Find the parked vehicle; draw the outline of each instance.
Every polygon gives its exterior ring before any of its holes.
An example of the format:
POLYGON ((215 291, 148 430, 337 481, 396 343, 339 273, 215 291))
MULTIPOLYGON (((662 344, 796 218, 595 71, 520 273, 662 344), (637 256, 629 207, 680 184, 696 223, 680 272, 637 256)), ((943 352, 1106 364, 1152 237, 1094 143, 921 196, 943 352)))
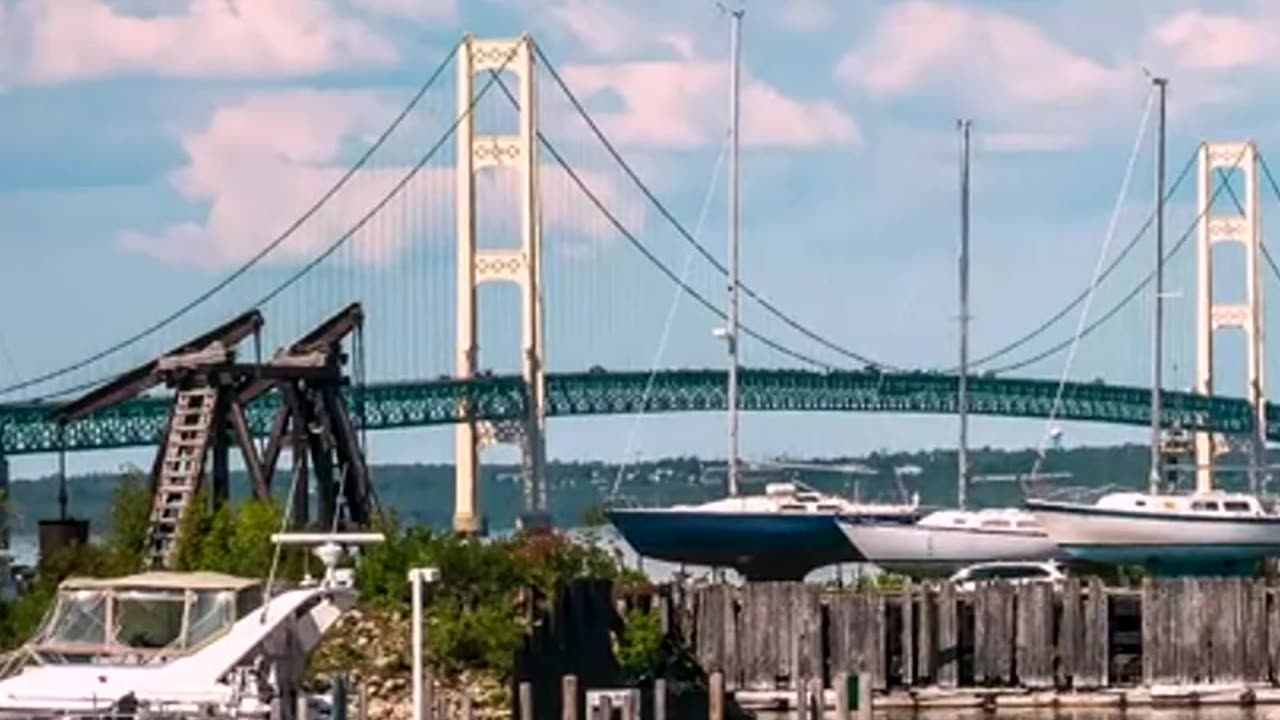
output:
POLYGON ((1061 565, 1053 561, 994 561, 973 564, 959 570, 952 575, 950 580, 959 592, 971 592, 976 589, 978 583, 986 581, 1008 581, 1014 584, 1049 583, 1059 588, 1066 579, 1066 575, 1061 565))

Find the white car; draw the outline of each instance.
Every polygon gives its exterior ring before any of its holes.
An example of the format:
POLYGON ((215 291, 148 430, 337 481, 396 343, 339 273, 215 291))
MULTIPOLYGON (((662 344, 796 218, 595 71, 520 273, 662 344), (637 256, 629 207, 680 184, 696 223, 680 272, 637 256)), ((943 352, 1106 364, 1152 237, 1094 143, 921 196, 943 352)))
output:
POLYGON ((1035 583, 1049 583, 1058 588, 1067 578, 1059 564, 1051 561, 994 561, 972 564, 959 570, 950 577, 950 581, 959 592, 972 592, 976 587, 978 582, 995 580, 1006 581, 1016 585, 1035 583))

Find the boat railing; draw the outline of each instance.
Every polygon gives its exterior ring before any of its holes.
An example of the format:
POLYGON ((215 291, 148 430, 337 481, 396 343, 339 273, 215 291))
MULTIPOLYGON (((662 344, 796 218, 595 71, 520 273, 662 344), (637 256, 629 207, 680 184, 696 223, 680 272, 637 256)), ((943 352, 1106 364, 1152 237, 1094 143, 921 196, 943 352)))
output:
POLYGON ((1123 489, 1119 486, 1112 484, 1098 486, 1057 486, 1051 487, 1039 494, 1039 499, 1086 504, 1094 503, 1105 495, 1123 489))

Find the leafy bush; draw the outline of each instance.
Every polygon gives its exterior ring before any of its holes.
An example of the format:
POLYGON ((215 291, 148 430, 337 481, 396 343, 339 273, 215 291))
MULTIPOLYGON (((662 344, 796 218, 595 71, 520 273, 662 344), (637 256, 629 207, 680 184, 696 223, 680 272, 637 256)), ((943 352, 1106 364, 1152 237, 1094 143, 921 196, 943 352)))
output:
POLYGON ((660 669, 665 655, 664 648, 665 640, 660 617, 652 611, 633 608, 625 615, 623 631, 617 641, 615 652, 620 668, 629 679, 642 680, 655 676, 660 669))

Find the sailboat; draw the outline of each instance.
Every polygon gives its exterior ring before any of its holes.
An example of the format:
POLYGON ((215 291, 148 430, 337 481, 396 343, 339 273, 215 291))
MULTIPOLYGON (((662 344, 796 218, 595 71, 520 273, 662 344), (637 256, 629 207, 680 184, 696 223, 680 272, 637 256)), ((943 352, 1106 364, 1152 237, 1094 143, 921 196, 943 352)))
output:
POLYGON ((1152 437, 1151 477, 1148 492, 1109 492, 1091 505, 1028 498, 1024 503, 1056 543, 1072 558, 1100 563, 1141 565, 1159 574, 1204 574, 1219 575, 1252 574, 1259 559, 1280 554, 1280 514, 1253 494, 1224 492, 1205 487, 1187 496, 1159 492, 1162 472, 1160 409, 1162 325, 1161 321, 1163 244, 1165 79, 1153 79, 1159 93, 1159 144, 1157 157, 1155 311, 1153 315, 1153 388, 1151 395, 1152 437))
POLYGON ((616 508, 605 512, 608 519, 639 555, 675 563, 732 568, 751 580, 800 580, 811 570, 827 565, 863 559, 845 540, 833 520, 843 516, 850 522, 913 522, 918 516, 916 505, 867 505, 824 494, 798 483, 768 483, 763 494, 739 495, 738 476, 738 227, 739 47, 741 10, 731 11, 731 167, 729 201, 729 289, 727 327, 716 332, 727 340, 729 350, 728 397, 729 452, 726 496, 700 505, 659 508, 616 508))
POLYGON ((969 121, 960 121, 961 143, 961 206, 960 307, 961 320, 958 401, 959 428, 957 509, 946 509, 933 512, 913 524, 862 523, 843 519, 836 521, 850 544, 870 562, 887 571, 918 577, 945 576, 963 566, 978 562, 1009 560, 1043 560, 1059 557, 1059 550, 1032 514, 1019 508, 1008 508, 975 510, 966 508, 968 477, 967 444, 967 388, 968 358, 967 335, 968 309, 968 231, 969 121))

